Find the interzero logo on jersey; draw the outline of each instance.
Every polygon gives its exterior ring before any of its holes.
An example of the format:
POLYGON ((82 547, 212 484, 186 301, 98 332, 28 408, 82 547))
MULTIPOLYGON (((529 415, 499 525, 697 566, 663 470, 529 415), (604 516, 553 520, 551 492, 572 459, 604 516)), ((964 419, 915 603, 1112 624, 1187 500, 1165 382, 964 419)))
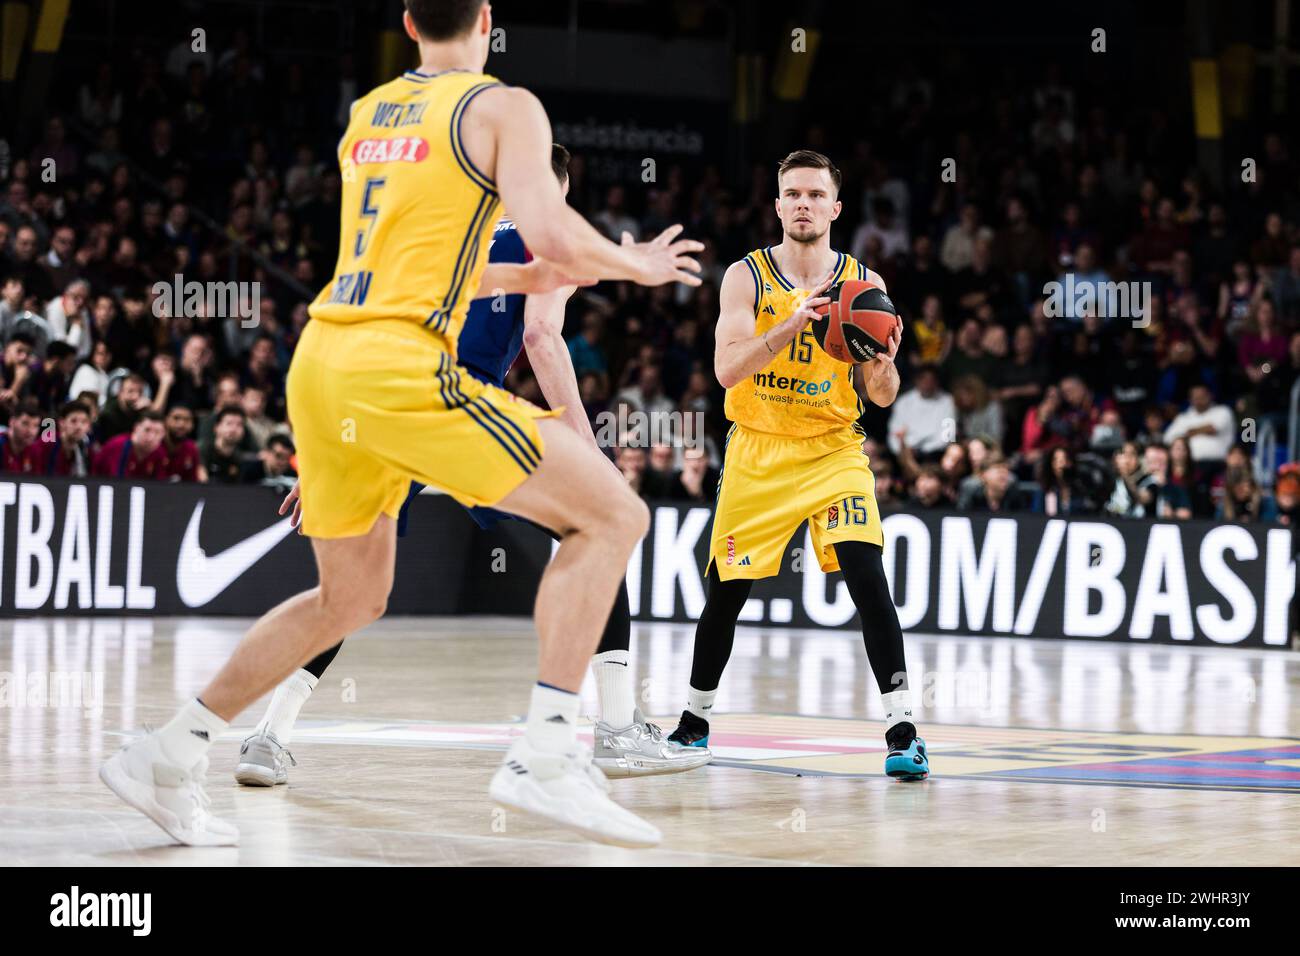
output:
POLYGON ((831 389, 832 380, 825 380, 818 382, 814 382, 787 376, 778 376, 773 372, 759 372, 752 377, 757 386, 793 392, 794 394, 811 395, 827 394, 831 389))

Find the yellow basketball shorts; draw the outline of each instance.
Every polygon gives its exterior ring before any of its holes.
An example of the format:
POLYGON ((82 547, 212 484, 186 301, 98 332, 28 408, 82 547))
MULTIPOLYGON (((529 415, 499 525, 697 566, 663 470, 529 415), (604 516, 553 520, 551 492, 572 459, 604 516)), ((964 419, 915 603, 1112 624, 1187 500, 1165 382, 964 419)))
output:
POLYGON ((883 546, 883 532, 868 458, 861 450, 862 436, 849 428, 810 438, 782 437, 751 431, 734 424, 727 439, 710 544, 710 563, 716 563, 721 580, 765 578, 778 574, 788 541, 803 522, 808 521, 821 570, 828 572, 840 569, 834 544, 844 541, 861 541, 883 546))
POLYGON ((431 333, 405 320, 383 320, 352 324, 312 320, 306 325, 293 357, 287 380, 288 409, 297 451, 304 533, 312 537, 335 538, 366 534, 381 513, 396 518, 413 480, 444 490, 466 506, 496 504, 537 469, 545 450, 535 420, 554 415, 476 378, 458 366, 431 333))

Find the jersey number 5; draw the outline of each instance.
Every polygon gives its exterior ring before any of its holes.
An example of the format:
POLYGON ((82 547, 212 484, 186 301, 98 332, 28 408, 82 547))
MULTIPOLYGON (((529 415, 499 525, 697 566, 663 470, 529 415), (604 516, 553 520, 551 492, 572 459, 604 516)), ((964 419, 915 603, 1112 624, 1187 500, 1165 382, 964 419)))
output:
POLYGON ((364 189, 361 203, 360 218, 365 226, 357 231, 354 248, 354 258, 362 255, 368 242, 379 211, 376 202, 374 194, 385 185, 386 180, 381 177, 367 178, 364 189))

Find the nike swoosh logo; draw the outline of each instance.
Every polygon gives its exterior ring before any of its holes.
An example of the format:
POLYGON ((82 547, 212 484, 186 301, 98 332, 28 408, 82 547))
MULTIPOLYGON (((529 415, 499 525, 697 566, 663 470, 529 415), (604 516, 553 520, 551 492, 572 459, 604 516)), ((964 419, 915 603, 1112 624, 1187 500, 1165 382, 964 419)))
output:
POLYGON ((196 608, 210 603, 254 564, 269 552, 292 531, 290 518, 286 518, 213 556, 206 555, 199 543, 199 530, 205 502, 201 500, 196 506, 181 542, 177 566, 177 593, 186 606, 196 608))

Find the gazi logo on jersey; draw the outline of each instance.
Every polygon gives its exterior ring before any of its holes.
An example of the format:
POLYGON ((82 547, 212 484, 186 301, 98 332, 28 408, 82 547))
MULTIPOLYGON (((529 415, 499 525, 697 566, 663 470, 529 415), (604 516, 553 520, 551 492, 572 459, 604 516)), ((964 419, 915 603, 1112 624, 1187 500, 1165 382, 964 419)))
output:
POLYGON ((794 392, 796 394, 812 395, 825 394, 831 390, 832 381, 828 379, 816 382, 789 376, 777 376, 775 372, 757 372, 753 377, 756 386, 794 392))
POLYGON ((429 155, 429 144, 423 137, 398 137, 389 138, 364 138, 356 141, 351 151, 351 158, 355 165, 400 162, 421 162, 429 155))

